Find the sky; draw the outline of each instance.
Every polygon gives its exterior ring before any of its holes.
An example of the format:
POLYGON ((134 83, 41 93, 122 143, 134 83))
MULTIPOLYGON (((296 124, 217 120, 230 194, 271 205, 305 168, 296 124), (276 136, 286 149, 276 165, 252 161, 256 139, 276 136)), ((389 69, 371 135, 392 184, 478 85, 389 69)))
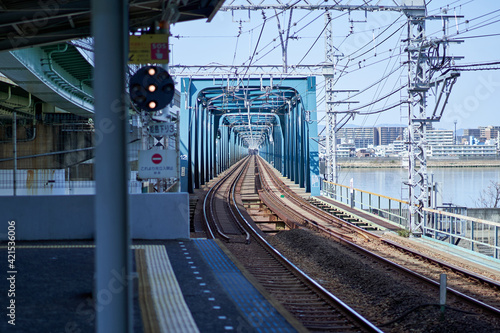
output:
MULTIPOLYGON (((338 92, 334 100, 348 100, 354 103, 336 105, 335 110, 339 112, 359 108, 355 118, 346 118, 346 125, 375 126, 387 124, 400 124, 406 126, 408 122, 408 106, 404 104, 386 111, 380 111, 407 98, 406 89, 397 90, 408 81, 407 67, 402 64, 408 59, 404 50, 407 34, 406 16, 398 12, 331 11, 334 53, 336 61, 336 69, 334 75, 335 89, 360 91, 356 93, 338 92), (361 113, 374 113, 367 116, 361 113)), ((245 66, 249 64, 256 65, 282 65, 282 52, 278 27, 278 20, 282 31, 286 31, 290 18, 290 11, 281 12, 267 11, 219 11, 211 22, 201 20, 175 24, 171 28, 170 46, 171 50, 170 65, 192 65, 199 66, 214 64, 245 66)), ((437 39, 445 35, 452 39, 460 39, 462 43, 449 43, 446 54, 454 57, 452 61, 456 66, 500 61, 500 0, 427 0, 427 15, 445 14, 451 16, 445 34, 441 19, 426 22, 426 34, 429 39, 437 39)), ((454 129, 455 121, 457 129, 493 125, 500 126, 500 70, 475 71, 463 71, 453 87, 448 103, 440 122, 435 124, 435 128, 454 129)), ((323 11, 293 10, 287 52, 288 65, 316 65, 325 62, 325 16, 323 11)), ((323 118, 325 109, 324 99, 325 91, 324 79, 320 76, 317 80, 318 119, 323 118)), ((430 115, 437 94, 432 91, 428 93, 427 110, 430 115)), ((383 0, 372 3, 395 5, 393 1, 383 0)), ((352 4, 363 3, 356 0, 344 1, 340 4, 352 4)), ((248 3, 241 0, 235 0, 233 4, 248 3)), ((325 3, 314 0, 308 3, 325 3)))

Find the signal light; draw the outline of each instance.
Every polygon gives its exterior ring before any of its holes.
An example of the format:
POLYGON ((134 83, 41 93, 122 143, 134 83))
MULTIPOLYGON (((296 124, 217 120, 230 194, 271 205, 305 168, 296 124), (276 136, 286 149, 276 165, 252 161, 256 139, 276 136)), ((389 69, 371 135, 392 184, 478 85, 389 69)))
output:
POLYGON ((173 99, 175 91, 174 82, 172 78, 166 70, 160 67, 154 66, 146 66, 141 68, 130 78, 129 87, 129 92, 132 102, 140 109, 152 112, 157 111, 167 106, 173 99))

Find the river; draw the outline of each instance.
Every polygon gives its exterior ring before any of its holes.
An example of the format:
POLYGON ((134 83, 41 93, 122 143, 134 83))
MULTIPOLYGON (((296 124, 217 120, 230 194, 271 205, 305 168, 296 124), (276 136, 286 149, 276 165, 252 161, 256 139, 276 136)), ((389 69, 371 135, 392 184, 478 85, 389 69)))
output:
MULTIPOLYGON (((433 180, 438 183, 438 188, 441 193, 438 198, 438 202, 447 203, 452 203, 456 205, 471 208, 479 207, 479 197, 488 187, 493 182, 500 182, 500 168, 496 167, 470 168, 448 168, 428 168, 429 179, 429 183, 433 180)), ((403 183, 407 182, 408 174, 408 170, 401 168, 384 168, 380 169, 362 168, 342 168, 339 173, 339 183, 345 185, 349 186, 352 177, 354 188, 372 192, 399 199, 408 200, 408 187, 403 183)))

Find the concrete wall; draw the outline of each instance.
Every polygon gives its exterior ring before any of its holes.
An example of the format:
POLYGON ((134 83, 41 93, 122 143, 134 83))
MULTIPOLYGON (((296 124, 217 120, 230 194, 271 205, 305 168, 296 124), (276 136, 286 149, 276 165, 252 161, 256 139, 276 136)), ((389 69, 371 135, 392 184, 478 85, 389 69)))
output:
POLYGON ((500 222, 500 208, 468 208, 467 210, 467 214, 468 216, 477 218, 489 221, 498 222, 500 222))
MULTIPOLYGON (((8 221, 15 221, 16 240, 53 240, 94 239, 94 195, 73 195, 71 196, 12 196, 0 198, 0 241, 7 240, 8 221)), ((130 195, 130 210, 131 232, 133 239, 189 239, 189 195, 185 193, 163 193, 161 194, 136 194, 130 195)))

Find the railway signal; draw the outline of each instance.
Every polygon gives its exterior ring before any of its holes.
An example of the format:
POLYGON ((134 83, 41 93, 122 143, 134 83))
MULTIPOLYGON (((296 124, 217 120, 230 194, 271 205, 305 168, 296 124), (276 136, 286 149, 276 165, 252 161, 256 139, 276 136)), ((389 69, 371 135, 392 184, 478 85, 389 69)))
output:
POLYGON ((144 66, 137 71, 130 79, 129 86, 129 92, 132 102, 140 109, 151 112, 157 111, 167 106, 173 99, 175 91, 174 82, 172 78, 166 70, 157 66, 144 66))

